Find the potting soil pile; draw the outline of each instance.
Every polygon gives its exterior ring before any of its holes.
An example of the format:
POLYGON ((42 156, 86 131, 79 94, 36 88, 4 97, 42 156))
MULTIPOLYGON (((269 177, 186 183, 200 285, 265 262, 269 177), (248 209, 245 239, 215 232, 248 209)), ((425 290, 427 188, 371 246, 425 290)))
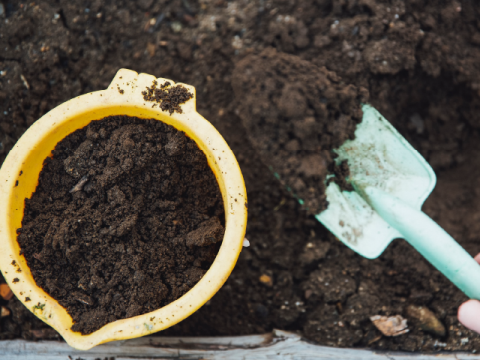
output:
MULTIPOLYGON (((247 236, 252 246, 243 250, 234 271, 222 289, 199 311, 160 335, 207 336, 262 334, 275 328, 299 332, 310 341, 331 346, 416 351, 471 351, 480 349, 480 337, 457 323, 456 311, 466 297, 401 239, 392 243, 378 260, 366 260, 345 247, 305 210, 265 164, 265 153, 255 142, 245 117, 254 114, 251 99, 242 106, 245 90, 236 88, 238 70, 248 62, 265 89, 272 89, 270 82, 288 87, 282 76, 275 75, 286 54, 292 55, 335 74, 344 84, 368 89, 370 101, 430 163, 437 174, 438 184, 422 209, 473 255, 480 251, 480 106, 480 3, 476 1, 440 0, 301 0, 297 1, 269 0, 195 1, 187 0, 92 1, 82 2, 41 0, 26 3, 4 0, 0 13, 0 163, 21 134, 41 115, 63 102, 81 94, 106 88, 119 68, 127 68, 194 85, 197 90, 197 110, 221 132, 239 160, 249 196, 249 214, 247 236), (369 318, 378 315, 405 317, 410 332, 394 337, 383 336, 369 318), (271 74, 259 73, 250 59, 269 48, 276 48, 278 60, 271 60, 271 74), (412 306, 428 310, 429 320, 412 310, 412 306), (443 330, 427 326, 440 323, 443 330)), ((0 319, 0 339, 17 338, 37 339, 56 338, 56 333, 40 321, 15 299, 0 301, 0 306, 8 307, 12 315, 0 319)), ((308 128, 309 112, 319 113, 310 99, 298 86, 308 89, 316 86, 292 78, 294 101, 304 105, 305 115, 298 119, 276 100, 284 91, 268 90, 273 99, 266 102, 260 91, 255 90, 265 106, 296 125, 290 136, 302 143, 297 132, 308 128)), ((324 70, 315 70, 313 78, 317 81, 324 75, 336 86, 324 70)), ((307 190, 310 184, 302 172, 300 178, 307 190)), ((353 112, 341 111, 354 119, 353 112)))
POLYGON ((332 150, 339 147, 348 139, 353 139, 356 126, 362 119, 361 102, 366 102, 368 93, 366 89, 357 89, 354 85, 344 83, 336 74, 293 55, 279 53, 274 49, 267 49, 257 56, 249 55, 237 64, 232 76, 232 86, 235 92, 239 110, 238 114, 253 145, 266 165, 279 175, 280 181, 289 187, 295 195, 302 199, 306 210, 313 214, 318 214, 328 206, 325 191, 327 174, 336 175, 333 179, 343 190, 354 190, 344 179, 348 174, 348 165, 346 161, 337 166, 334 160, 335 154, 332 150))
POLYGON ((52 157, 46 159, 35 193, 26 201, 25 212, 18 240, 36 283, 67 309, 75 323, 71 329, 88 335, 109 322, 142 314, 158 309, 182 296, 200 280, 215 258, 224 235, 223 203, 216 179, 208 164, 204 154, 193 141, 174 128, 159 121, 116 116, 92 122, 85 128, 76 131, 57 144, 52 157))

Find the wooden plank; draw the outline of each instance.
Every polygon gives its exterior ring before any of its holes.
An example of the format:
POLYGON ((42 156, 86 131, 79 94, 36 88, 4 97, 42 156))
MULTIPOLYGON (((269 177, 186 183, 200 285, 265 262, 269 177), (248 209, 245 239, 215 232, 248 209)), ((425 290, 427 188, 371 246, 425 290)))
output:
POLYGON ((254 359, 265 360, 270 359, 303 360, 309 359, 316 360, 480 360, 480 355, 459 353, 423 354, 376 352, 362 349, 342 349, 316 345, 308 343, 296 334, 277 330, 270 334, 248 336, 226 337, 207 337, 201 338, 189 337, 179 338, 157 337, 147 337, 131 340, 114 342, 98 346, 87 352, 74 350, 65 343, 57 341, 45 341, 35 342, 22 340, 0 341, 0 360, 92 360, 113 357, 117 360, 126 360, 194 359, 219 360, 242 359, 254 359))

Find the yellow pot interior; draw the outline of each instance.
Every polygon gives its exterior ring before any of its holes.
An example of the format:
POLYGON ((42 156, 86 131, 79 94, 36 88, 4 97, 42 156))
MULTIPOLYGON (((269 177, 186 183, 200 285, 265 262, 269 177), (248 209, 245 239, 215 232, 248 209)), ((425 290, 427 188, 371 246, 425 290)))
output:
POLYGON ((195 96, 181 106, 183 113, 170 114, 161 110, 151 102, 144 101, 142 93, 156 79, 159 85, 167 81, 174 85, 173 81, 135 72, 121 68, 107 90, 89 93, 65 102, 45 115, 29 128, 8 155, 0 171, 0 268, 6 280, 18 299, 39 318, 57 330, 72 347, 85 350, 109 341, 139 337, 165 329, 186 318, 198 309, 218 291, 231 273, 242 248, 247 218, 247 196, 241 171, 233 153, 217 130, 195 110, 196 95, 194 87, 184 84, 195 96), (125 115, 162 121, 184 132, 197 143, 200 149, 206 154, 209 164, 217 179, 224 201, 226 221, 225 235, 219 252, 213 264, 204 276, 188 293, 165 307, 143 315, 110 323, 93 333, 86 335, 71 331, 72 319, 66 310, 36 284, 18 245, 16 230, 21 227, 25 198, 30 198, 38 183, 38 177, 46 157, 50 155, 57 143, 76 130, 84 127, 94 120, 98 120, 110 115, 125 115))

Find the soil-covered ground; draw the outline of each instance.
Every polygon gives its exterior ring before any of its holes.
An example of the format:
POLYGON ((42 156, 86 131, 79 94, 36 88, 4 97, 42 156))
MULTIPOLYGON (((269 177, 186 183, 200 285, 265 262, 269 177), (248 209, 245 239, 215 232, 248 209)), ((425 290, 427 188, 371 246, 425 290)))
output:
MULTIPOLYGON (((409 351, 474 350, 480 347, 480 337, 462 327, 456 319, 456 309, 467 298, 402 240, 395 241, 377 260, 366 260, 346 248, 299 205, 277 180, 254 149, 241 122, 242 108, 235 100, 232 77, 236 64, 250 54, 257 54, 270 46, 280 53, 292 54, 335 73, 346 83, 368 89, 372 103, 432 165, 438 177, 438 184, 423 209, 473 255, 480 251, 480 187, 478 183, 480 172, 480 3, 468 0, 349 0, 279 0, 195 1, 191 0, 87 1, 78 4, 65 0, 43 0, 27 3, 3 0, 0 11, 0 162, 23 132, 39 117, 58 104, 83 93, 106 88, 118 69, 123 67, 191 84, 197 88, 197 110, 216 126, 235 152, 245 177, 249 199, 249 221, 247 233, 251 246, 243 251, 231 277, 215 297, 191 317, 166 331, 161 335, 232 335, 261 333, 277 328, 300 332, 308 339, 324 345, 365 347, 409 351), (410 332, 393 338, 383 337, 368 318, 374 315, 401 315, 407 318, 410 332), (445 327, 445 335, 423 326, 412 306, 425 306, 445 327)), ((57 334, 31 315, 16 299, 0 303, 11 310, 11 315, 0 320, 0 338, 57 338, 57 334)))

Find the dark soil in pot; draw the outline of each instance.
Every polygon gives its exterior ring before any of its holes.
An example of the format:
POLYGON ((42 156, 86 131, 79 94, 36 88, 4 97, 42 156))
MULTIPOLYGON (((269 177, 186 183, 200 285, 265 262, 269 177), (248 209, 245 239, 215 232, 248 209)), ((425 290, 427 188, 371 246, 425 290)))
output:
POLYGON ((36 283, 66 308, 74 321, 73 330, 88 334, 115 320, 127 318, 156 310, 181 297, 200 280, 215 258, 224 235, 224 214, 222 197, 216 179, 207 162, 205 155, 191 139, 171 126, 155 120, 146 120, 129 117, 114 116, 93 122, 68 136, 57 144, 50 157, 45 160, 36 191, 25 203, 25 213, 19 233, 18 240, 36 283))
MULTIPOLYGON (((119 67, 124 67, 191 84, 197 87, 198 111, 216 126, 236 154, 245 177, 249 199, 249 220, 247 234, 251 247, 243 251, 231 277, 215 297, 191 317, 161 334, 166 335, 235 335, 261 333, 277 328, 301 332, 308 339, 324 345, 368 347, 378 349, 418 351, 461 350, 471 351, 480 348, 480 337, 462 327, 456 319, 457 308, 467 298, 403 241, 395 241, 378 260, 366 260, 349 250, 303 209, 266 166, 252 145, 242 122, 242 107, 237 105, 231 79, 236 63, 250 54, 256 55, 270 47, 335 72, 344 82, 369 91, 370 101, 432 165, 438 177, 438 184, 423 209, 473 255, 480 251, 480 189, 478 182, 480 171, 480 68, 480 5, 475 1, 439 0, 346 1, 306 0, 294 2, 273 0, 196 2, 190 0, 118 2, 92 1, 85 5, 63 0, 39 0, 33 5, 4 0, 4 13, 0 19, 0 124, 1 160, 24 130, 48 110, 77 95, 107 87, 119 67), (370 321, 370 315, 397 315, 407 317, 410 333, 393 338, 382 337, 370 321), (446 328, 444 337, 424 331, 407 310, 411 305, 428 307, 446 328)), ((12 316, 0 320, 0 338, 46 338, 57 336, 15 300, 0 303, 11 308, 12 316)))

